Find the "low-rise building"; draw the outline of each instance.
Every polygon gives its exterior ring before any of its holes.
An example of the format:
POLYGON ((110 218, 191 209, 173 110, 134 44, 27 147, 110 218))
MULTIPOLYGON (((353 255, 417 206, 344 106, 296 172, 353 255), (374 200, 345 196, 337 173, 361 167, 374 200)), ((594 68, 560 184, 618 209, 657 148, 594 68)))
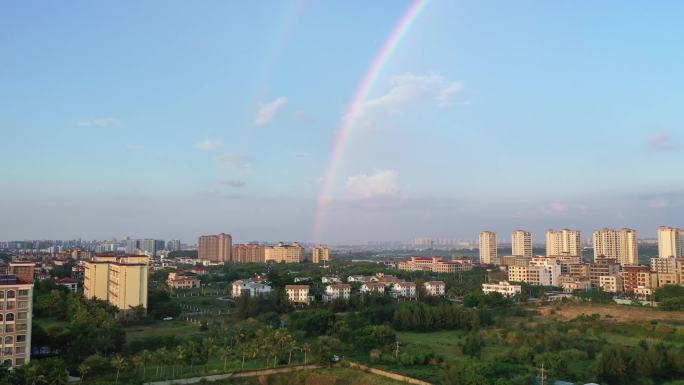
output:
POLYGON ((323 276, 321 279, 322 283, 325 284, 330 284, 341 283, 342 281, 339 277, 331 276, 323 276))
POLYGON ((169 288, 174 289, 184 289, 201 288, 201 282, 197 275, 193 273, 185 271, 178 271, 174 272, 169 272, 166 282, 169 288))
POLYGON ((323 296, 323 301, 331 301, 339 299, 346 300, 350 298, 352 286, 348 284, 331 284, 326 286, 325 292, 323 296))
POLYGON ((600 276, 610 276, 619 274, 620 270, 620 266, 615 258, 610 258, 603 256, 599 256, 594 258, 594 262, 590 266, 590 270, 589 274, 591 281, 592 287, 596 288, 600 287, 600 276))
POLYGON ((73 293, 79 292, 78 291, 78 282, 74 279, 70 277, 65 277, 61 278, 56 281, 57 285, 66 287, 67 288, 73 293))
POLYGON ((410 271, 429 271, 437 273, 454 273, 472 270, 472 262, 468 259, 461 258, 450 260, 445 260, 440 257, 421 257, 415 256, 406 261, 400 261, 397 267, 399 270, 410 271))
POLYGON ((360 292, 364 294, 384 294, 386 285, 384 283, 378 282, 369 282, 363 284, 360 289, 360 292))
POLYGON ((497 283, 482 283, 482 291, 486 294, 493 293, 495 292, 507 297, 511 297, 521 293, 521 285, 513 285, 506 281, 504 281, 497 283))
POLYGON ((347 277, 347 282, 352 283, 356 282, 357 283, 366 283, 371 282, 372 277, 370 276, 356 275, 351 275, 347 277))
POLYGON ((391 296, 395 298, 416 298, 416 284, 413 282, 395 282, 392 286, 390 293, 391 296))
POLYGON ((561 275, 559 278, 559 284, 565 292, 571 293, 577 291, 588 291, 591 287, 591 282, 588 276, 586 277, 578 277, 567 275, 561 275))
MULTIPOLYGON (((650 275, 650 267, 646 266, 636 265, 625 265, 620 273, 623 279, 623 288, 624 292, 629 294, 633 293, 636 287, 640 286, 640 275, 643 279, 646 275, 650 275)), ((643 287, 643 281, 642 284, 643 287)))
POLYGON ((259 279, 252 279, 239 280, 232 282, 232 290, 231 294, 233 298, 237 298, 243 295, 246 295, 252 297, 266 295, 270 294, 272 290, 270 286, 265 284, 259 279))
POLYGON ((650 258, 650 264, 651 270, 660 273, 672 273, 676 272, 677 268, 677 259, 673 256, 669 257, 650 258))
POLYGON ((599 286, 603 291, 611 293, 619 293, 623 292, 623 281, 622 276, 615 274, 617 275, 613 275, 601 276, 599 279, 599 286))
POLYGON ((203 276, 208 274, 208 268, 203 266, 194 266, 190 271, 198 276, 203 276))
POLYGON ((653 289, 649 287, 637 286, 639 287, 634 288, 634 294, 637 299, 644 300, 652 300, 653 298, 653 289))
POLYGON ((434 296, 441 296, 445 295, 445 283, 442 281, 428 281, 423 284, 423 285, 427 294, 427 295, 434 296))
POLYGON ((290 302, 294 303, 309 304, 312 298, 309 295, 309 285, 286 285, 285 288, 286 294, 290 302))

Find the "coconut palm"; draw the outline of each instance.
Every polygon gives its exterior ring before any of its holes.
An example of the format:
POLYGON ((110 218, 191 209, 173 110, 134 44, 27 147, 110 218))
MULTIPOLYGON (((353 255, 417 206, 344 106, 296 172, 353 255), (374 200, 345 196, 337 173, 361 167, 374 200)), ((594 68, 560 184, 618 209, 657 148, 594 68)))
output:
POLYGON ((111 365, 116 369, 116 373, 115 384, 118 384, 119 375, 121 370, 125 367, 126 363, 125 359, 119 355, 117 353, 111 360, 111 365))
POLYGON ((83 383, 83 381, 86 375, 90 370, 91 369, 89 366, 84 364, 80 364, 78 368, 78 369, 80 376, 80 383, 83 383))
POLYGON ((185 348, 181 345, 180 345, 176 347, 174 354, 173 376, 175 379, 175 368, 177 364, 179 367, 179 375, 182 371, 183 364, 187 358, 187 352, 185 348))
POLYGON ((220 357, 223 361, 223 370, 225 373, 227 366, 227 362, 231 355, 232 351, 232 349, 228 346, 224 346, 217 349, 218 353, 220 357))
POLYGON ((309 343, 304 343, 302 346, 302 350, 304 353, 304 363, 306 366, 307 362, 307 353, 310 349, 311 347, 309 343))
POLYGON ((215 342, 213 338, 208 337, 202 339, 202 347, 205 357, 206 355, 205 368, 205 372, 208 372, 208 368, 209 362, 212 356, 216 349, 216 347, 215 342))

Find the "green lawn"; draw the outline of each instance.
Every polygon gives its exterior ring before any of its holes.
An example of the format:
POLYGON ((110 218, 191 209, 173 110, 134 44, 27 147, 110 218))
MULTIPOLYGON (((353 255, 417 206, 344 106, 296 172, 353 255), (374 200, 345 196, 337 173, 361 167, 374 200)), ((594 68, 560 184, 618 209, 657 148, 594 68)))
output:
POLYGON ((452 330, 450 331, 439 331, 422 333, 410 332, 398 332, 397 335, 401 348, 412 351, 431 351, 437 355, 442 357, 447 363, 455 361, 458 357, 462 357, 461 349, 462 339, 468 332, 460 330, 452 330))
POLYGON ((159 321, 152 325, 134 326, 128 327, 125 329, 127 342, 129 342, 141 339, 145 337, 156 337, 175 336, 185 338, 189 337, 195 334, 200 334, 199 327, 190 323, 180 320, 174 320, 172 321, 159 321))

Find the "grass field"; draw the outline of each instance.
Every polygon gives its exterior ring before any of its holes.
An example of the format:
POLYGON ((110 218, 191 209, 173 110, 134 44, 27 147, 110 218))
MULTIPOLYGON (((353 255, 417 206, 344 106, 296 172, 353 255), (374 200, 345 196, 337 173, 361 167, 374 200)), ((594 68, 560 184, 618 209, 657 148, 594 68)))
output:
POLYGON ((256 377, 250 378, 229 380, 214 382, 211 384, 222 385, 302 385, 306 384, 327 385, 397 385, 406 383, 393 380, 356 370, 345 368, 334 368, 332 369, 322 369, 275 375, 267 378, 260 378, 256 377))
POLYGON ((552 305, 541 307, 537 309, 543 318, 553 316, 561 320, 566 320, 573 319, 581 315, 587 315, 598 314, 603 318, 610 318, 616 321, 628 323, 635 322, 640 322, 661 321, 669 323, 684 323, 684 312, 675 312, 663 311, 652 308, 620 305, 614 304, 563 304, 559 305, 552 305))
POLYGON ((199 327, 190 323, 180 320, 157 322, 151 325, 137 326, 133 326, 125 328, 127 342, 129 342, 141 339, 145 337, 158 337, 175 336, 185 338, 192 336, 194 334, 200 334, 199 327))

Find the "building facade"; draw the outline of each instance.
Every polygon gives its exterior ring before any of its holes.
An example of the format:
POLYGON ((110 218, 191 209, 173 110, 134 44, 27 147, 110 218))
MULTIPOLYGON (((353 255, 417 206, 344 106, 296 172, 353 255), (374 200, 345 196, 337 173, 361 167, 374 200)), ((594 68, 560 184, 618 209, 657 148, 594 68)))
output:
POLYGON ((330 257, 329 250, 327 247, 323 246, 319 246, 317 247, 313 247, 312 250, 312 263, 316 263, 317 264, 322 262, 326 262, 330 261, 330 257))
POLYGON ((309 293, 309 285, 286 285, 285 288, 286 294, 290 302, 295 303, 308 304, 311 300, 309 293))
POLYGON ((205 259, 214 262, 228 262, 232 261, 232 236, 229 234, 222 233, 217 235, 204 235, 199 237, 198 242, 198 259, 205 259))
POLYGON ((119 258, 107 256, 96 257, 89 261, 85 261, 84 280, 84 297, 88 299, 97 299, 104 300, 117 307, 123 315, 132 307, 141 306, 147 309, 148 279, 148 256, 128 256, 119 258))
POLYGON ((486 294, 493 293, 495 292, 507 297, 511 297, 521 293, 521 286, 511 284, 505 281, 502 281, 498 283, 482 283, 482 291, 486 294))
POLYGON ((24 281, 13 274, 0 275, 0 304, 2 311, 0 315, 0 344, 2 344, 0 351, 0 359, 4 367, 18 367, 29 363, 31 350, 32 310, 33 283, 24 281))
POLYGON ((349 300, 351 293, 352 286, 348 284, 343 284, 335 284, 327 285, 323 297, 323 301, 344 300, 349 300))
POLYGON ((546 256, 562 256, 581 257, 582 250, 581 245, 581 235, 579 230, 573 230, 567 229, 557 230, 549 229, 546 233, 546 256))
POLYGON ((232 258, 233 262, 238 263, 265 263, 265 246, 258 244, 236 244, 233 248, 233 253, 232 258))
POLYGON ((428 281, 423 284, 426 294, 432 296, 441 296, 445 295, 445 283, 442 281, 428 281))
POLYGON ((265 261, 268 262, 270 261, 278 263, 282 262, 287 263, 301 263, 304 259, 304 248, 297 242, 288 245, 280 241, 277 245, 265 248, 265 261))
POLYGON ((480 263, 487 264, 499 264, 498 258, 497 249, 496 233, 489 231, 482 231, 479 236, 479 247, 480 263))
POLYGON ((637 234, 636 230, 624 228, 622 229, 612 229, 604 228, 593 233, 594 257, 595 259, 600 256, 604 256, 610 258, 614 258, 621 265, 634 265, 638 264, 637 234))
POLYGON ((659 256, 661 258, 673 257, 678 258, 684 257, 684 229, 665 226, 660 226, 657 230, 657 236, 659 256))
POLYGON ((512 239, 512 255, 519 257, 532 257, 532 243, 531 234, 529 231, 521 230, 516 230, 512 232, 511 241, 512 239))

